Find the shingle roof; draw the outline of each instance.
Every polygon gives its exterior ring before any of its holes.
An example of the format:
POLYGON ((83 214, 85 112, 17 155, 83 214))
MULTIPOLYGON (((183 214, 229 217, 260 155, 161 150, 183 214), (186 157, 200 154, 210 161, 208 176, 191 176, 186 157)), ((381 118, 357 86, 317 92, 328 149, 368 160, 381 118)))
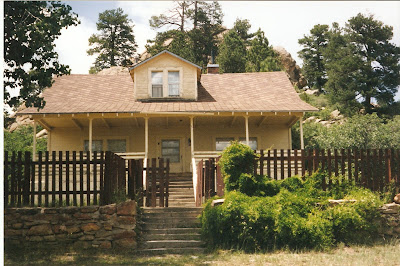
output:
POLYGON ((302 101, 297 94, 284 72, 261 72, 258 73, 202 74, 199 88, 197 101, 151 102, 141 102, 135 100, 133 83, 129 74, 117 75, 86 75, 76 74, 58 77, 51 88, 46 89, 43 93, 46 104, 44 108, 38 112, 36 108, 27 108, 18 114, 31 114, 40 113, 44 114, 59 113, 105 113, 142 112, 260 112, 293 112, 316 111, 317 109, 302 101))

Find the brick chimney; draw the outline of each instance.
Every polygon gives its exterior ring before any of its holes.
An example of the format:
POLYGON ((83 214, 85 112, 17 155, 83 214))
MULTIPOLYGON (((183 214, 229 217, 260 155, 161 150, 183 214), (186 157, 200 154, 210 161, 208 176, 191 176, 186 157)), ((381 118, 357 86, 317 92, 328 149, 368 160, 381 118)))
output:
POLYGON ((211 54, 211 61, 207 66, 207 74, 219 74, 219 64, 215 64, 215 62, 214 53, 212 49, 211 54))
POLYGON ((219 74, 219 64, 208 64, 207 67, 207 74, 219 74))

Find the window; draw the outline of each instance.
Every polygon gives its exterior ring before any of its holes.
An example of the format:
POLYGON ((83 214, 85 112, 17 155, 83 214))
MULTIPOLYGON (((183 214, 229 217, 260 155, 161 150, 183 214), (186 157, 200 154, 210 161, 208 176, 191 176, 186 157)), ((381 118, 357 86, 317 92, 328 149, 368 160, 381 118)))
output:
POLYGON ((231 141, 234 141, 234 138, 217 138, 216 141, 216 151, 222 151, 231 144, 231 141))
MULTIPOLYGON (((92 140, 92 151, 95 151, 99 152, 103 151, 103 141, 101 140, 92 140)), ((89 151, 89 142, 90 141, 86 140, 84 142, 84 151, 89 151)))
POLYGON ((153 72, 151 73, 152 89, 152 97, 156 98, 160 98, 163 97, 163 72, 153 72))
POLYGON ((177 71, 169 71, 168 74, 168 88, 169 96, 176 97, 176 96, 180 96, 179 86, 180 84, 179 72, 177 71))
POLYGON ((180 141, 178 140, 162 140, 161 147, 161 153, 162 157, 166 159, 170 159, 170 163, 179 163, 180 161, 180 141))
POLYGON ((124 139, 111 139, 107 140, 107 149, 108 151, 117 152, 126 152, 126 140, 124 139))
MULTIPOLYGON (((249 145, 251 149, 256 150, 257 150, 257 138, 255 137, 250 137, 249 140, 249 145)), ((246 144, 246 138, 240 138, 239 141, 240 143, 245 144, 246 144)))

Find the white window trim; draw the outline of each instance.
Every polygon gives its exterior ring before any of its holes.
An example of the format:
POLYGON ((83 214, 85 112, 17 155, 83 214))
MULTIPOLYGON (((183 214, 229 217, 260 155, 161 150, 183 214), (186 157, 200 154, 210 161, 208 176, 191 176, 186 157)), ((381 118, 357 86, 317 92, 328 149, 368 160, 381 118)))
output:
POLYGON ((163 72, 163 96, 162 98, 172 98, 182 97, 183 93, 183 67, 165 67, 159 68, 161 67, 157 67, 153 68, 148 68, 148 92, 149 98, 160 99, 162 99, 161 98, 155 97, 152 96, 152 72, 163 72), (168 75, 168 71, 179 72, 179 80, 180 78, 179 87, 179 96, 169 96, 168 75))

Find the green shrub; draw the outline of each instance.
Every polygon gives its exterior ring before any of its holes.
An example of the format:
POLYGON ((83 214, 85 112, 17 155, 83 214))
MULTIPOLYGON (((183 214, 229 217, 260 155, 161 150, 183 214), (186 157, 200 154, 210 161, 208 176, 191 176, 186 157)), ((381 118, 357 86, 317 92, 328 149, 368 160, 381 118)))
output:
POLYGON ((373 222, 378 220, 379 214, 378 208, 383 204, 378 195, 367 189, 358 188, 341 177, 333 180, 332 190, 322 191, 322 180, 326 179, 326 172, 317 172, 303 180, 298 177, 292 177, 282 181, 271 180, 263 176, 253 176, 249 174, 244 174, 240 176, 238 184, 240 191, 226 192, 224 204, 216 207, 211 207, 211 200, 206 203, 201 217, 202 223, 202 234, 205 241, 212 247, 240 249, 247 251, 262 251, 286 248, 295 250, 308 249, 327 249, 339 243, 367 243, 372 240, 377 233, 377 225, 373 222), (328 199, 336 198, 355 199, 356 203, 350 203, 334 206, 329 206, 328 199), (252 196, 241 193, 246 192, 252 196))
POLYGON ((256 155, 252 149, 248 146, 235 141, 223 151, 219 164, 221 167, 221 172, 224 178, 225 188, 226 192, 227 191, 239 190, 239 179, 243 172, 248 174, 253 173, 254 169, 254 162, 256 158, 256 155))

